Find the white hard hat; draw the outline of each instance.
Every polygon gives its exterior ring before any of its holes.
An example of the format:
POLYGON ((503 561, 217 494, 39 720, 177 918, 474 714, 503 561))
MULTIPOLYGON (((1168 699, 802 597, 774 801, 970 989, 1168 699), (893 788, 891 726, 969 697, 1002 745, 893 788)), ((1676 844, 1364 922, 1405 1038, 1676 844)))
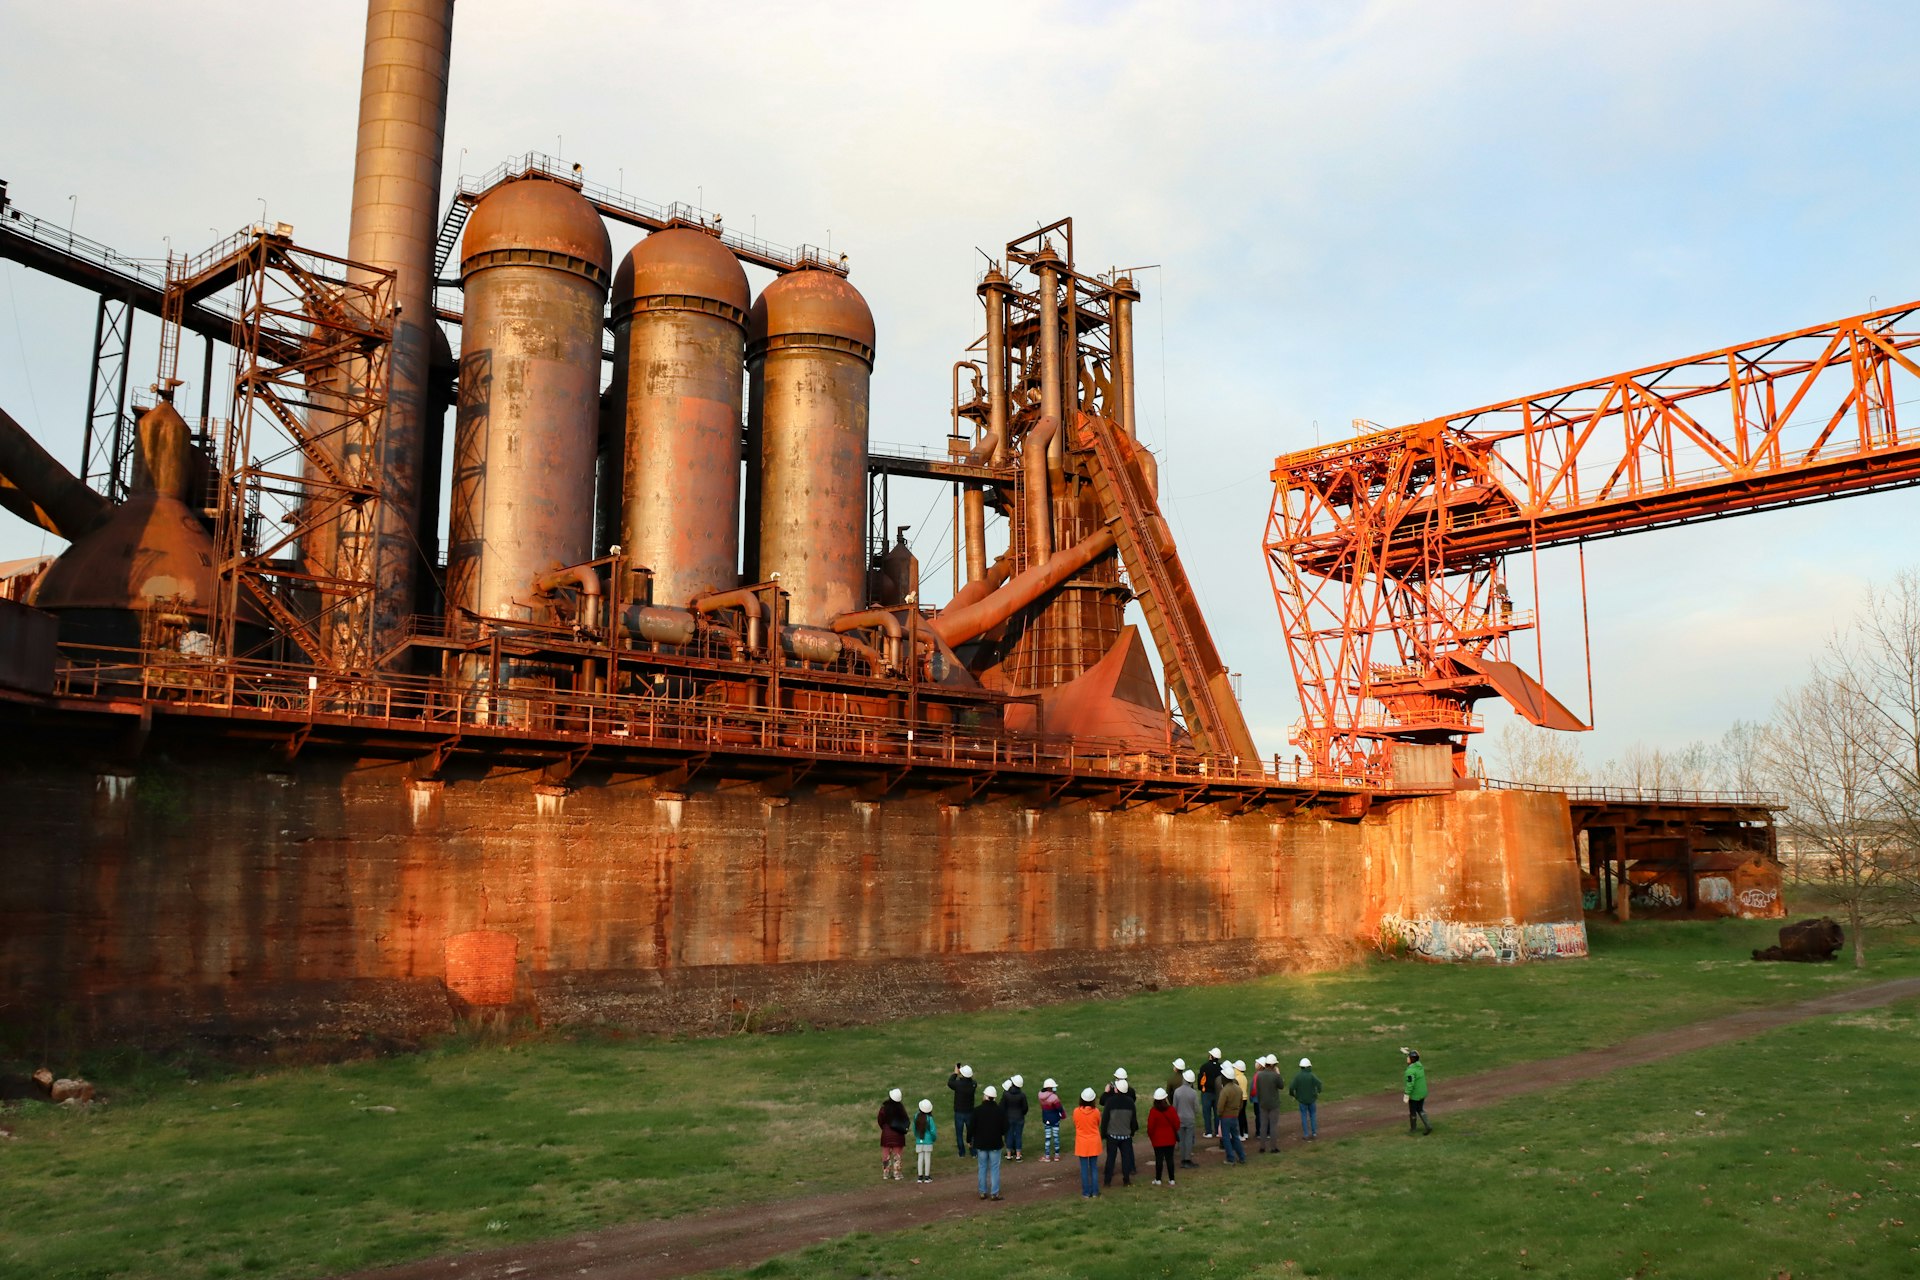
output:
POLYGON ((1222 1056, 1222 1049, 1215 1047, 1210 1050, 1210 1057, 1219 1058, 1222 1056))
POLYGON ((1016 1074, 1011 1077, 1011 1084, 1016 1087, 1024 1087, 1023 1077, 1019 1074, 1016 1074))
POLYGON ((1009 1090, 1013 1087, 1014 1081, 1010 1078, 1003 1081, 1001 1087, 1002 1091, 1009 1090))
POLYGON ((1128 1078, 1128 1073, 1124 1067, 1115 1068, 1114 1079, 1123 1081, 1128 1078))
POLYGON ((1183 1058, 1176 1058, 1172 1064, 1173 1068, 1177 1071, 1183 1071, 1187 1068, 1183 1058))
POLYGON ((970 1065, 963 1065, 960 1069, 960 1075, 964 1078, 972 1078, 973 1074, 973 1070, 970 1065))
POLYGON ((1196 1074, 1190 1069, 1182 1071, 1182 1078, 1185 1083, 1192 1084, 1196 1082, 1196 1074))
POLYGON ((933 1105, 930 1099, 921 1099, 918 1105, 918 1109, 923 1113, 931 1113, 933 1109, 933 1105))
POLYGON ((1081 1101, 1088 1103, 1095 1101, 1096 1095, 1093 1088, 1091 1086, 1083 1088, 1081 1095, 1081 1101))
POLYGON ((1159 1087, 1155 1089, 1153 1096, 1155 1101, 1165 1101, 1167 1098, 1167 1093, 1164 1087, 1159 1087))
POLYGON ((1112 1083, 1112 1088, 1115 1092, 1124 1094, 1129 1091, 1130 1087, 1128 1081, 1121 1079, 1117 1079, 1112 1083))
POLYGON ((1299 1066, 1303 1068, 1311 1068, 1311 1063, 1309 1059, 1304 1057, 1299 1060, 1299 1066))
POLYGON ((994 1085, 986 1085, 984 1092, 985 1099, 993 1099, 998 1096, 998 1092, 994 1085))
POLYGON ((1236 1077, 1235 1068, 1231 1062, 1223 1062, 1221 1069, 1222 1074, 1225 1078, 1232 1079, 1236 1077))
POLYGON ((1050 1077, 1044 1080, 1042 1088, 1052 1090, 1057 1088, 1057 1082, 1050 1077))
POLYGON ((1239 1060, 1234 1063, 1235 1071, 1243 1073, 1247 1070, 1247 1063, 1243 1060, 1239 1060))
POLYGON ((902 1091, 897 1087, 890 1090, 888 1095, 891 1101, 898 1102, 902 1102, 902 1091))

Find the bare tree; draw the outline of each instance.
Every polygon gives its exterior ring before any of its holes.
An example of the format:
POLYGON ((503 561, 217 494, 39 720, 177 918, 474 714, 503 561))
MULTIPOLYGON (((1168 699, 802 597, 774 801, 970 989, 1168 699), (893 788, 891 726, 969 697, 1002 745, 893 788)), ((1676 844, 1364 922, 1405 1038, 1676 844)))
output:
POLYGON ((1680 748, 1666 749, 1635 742, 1619 756, 1606 761, 1599 771, 1599 780, 1604 786, 1643 791, 1656 790, 1707 790, 1714 774, 1714 752, 1704 741, 1696 741, 1680 748))
POLYGON ((1571 735, 1514 721, 1496 734, 1492 744, 1495 770, 1502 779, 1532 786, 1563 787, 1582 785, 1588 781, 1588 772, 1577 742, 1571 735))
POLYGON ((1762 749, 1763 770, 1788 806, 1785 832, 1803 860, 1810 853, 1820 858, 1826 882, 1835 890, 1846 915, 1856 968, 1865 966, 1863 924, 1883 922, 1889 864, 1883 846, 1877 779, 1878 759, 1884 749, 1879 720, 1854 689, 1824 674, 1817 674, 1808 683, 1781 697, 1762 749))
POLYGON ((1736 720, 1715 746, 1713 774, 1716 789, 1751 795, 1767 790, 1763 772, 1763 756, 1765 725, 1745 720, 1736 720))

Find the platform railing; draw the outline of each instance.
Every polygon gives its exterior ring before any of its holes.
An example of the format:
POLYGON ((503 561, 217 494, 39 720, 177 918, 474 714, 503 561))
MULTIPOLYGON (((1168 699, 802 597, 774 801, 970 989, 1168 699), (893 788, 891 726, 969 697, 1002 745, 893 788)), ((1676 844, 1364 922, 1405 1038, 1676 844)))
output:
POLYGON ((1564 793, 1572 801, 1595 803, 1657 803, 1708 804, 1784 811, 1788 806, 1778 794, 1769 792, 1630 786, 1555 785, 1488 778, 1480 782, 1484 789, 1544 791, 1564 793))
POLYGON ((70 662, 57 673, 56 693, 62 697, 145 701, 165 709, 285 722, 340 723, 358 727, 438 730, 510 740, 536 739, 558 743, 761 750, 779 754, 898 765, 946 765, 977 770, 1005 769, 1101 775, 1163 783, 1274 785, 1360 790, 1355 779, 1317 777, 1299 760, 1248 761, 1181 750, 1144 750, 1097 738, 987 732, 889 717, 731 705, 649 694, 588 694, 391 674, 357 674, 267 663, 190 658, 169 650, 69 649, 70 662))

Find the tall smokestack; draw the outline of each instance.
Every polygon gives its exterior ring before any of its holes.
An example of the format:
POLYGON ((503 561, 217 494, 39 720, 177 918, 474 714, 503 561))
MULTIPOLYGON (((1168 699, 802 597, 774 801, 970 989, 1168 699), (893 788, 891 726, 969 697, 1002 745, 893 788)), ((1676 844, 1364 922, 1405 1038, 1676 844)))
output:
POLYGON ((395 318, 390 363, 390 399, 385 422, 377 437, 372 477, 380 495, 374 531, 378 587, 373 608, 372 652, 383 653, 399 638, 414 607, 418 577, 425 568, 415 535, 424 466, 440 464, 424 457, 433 325, 434 257, 438 226, 453 0, 369 0, 348 249, 349 259, 394 271, 395 318))

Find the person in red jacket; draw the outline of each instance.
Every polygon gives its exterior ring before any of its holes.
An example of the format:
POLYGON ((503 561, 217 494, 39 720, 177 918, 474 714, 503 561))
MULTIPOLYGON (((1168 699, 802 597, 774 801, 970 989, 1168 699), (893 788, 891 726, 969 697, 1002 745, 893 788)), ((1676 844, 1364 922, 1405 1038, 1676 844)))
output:
POLYGON ((1162 1169, 1166 1185, 1175 1185, 1175 1153, 1181 1124, 1178 1115, 1168 1100, 1165 1088, 1156 1088, 1147 1120, 1147 1132, 1154 1152, 1155 1166, 1153 1185, 1162 1185, 1162 1169))

